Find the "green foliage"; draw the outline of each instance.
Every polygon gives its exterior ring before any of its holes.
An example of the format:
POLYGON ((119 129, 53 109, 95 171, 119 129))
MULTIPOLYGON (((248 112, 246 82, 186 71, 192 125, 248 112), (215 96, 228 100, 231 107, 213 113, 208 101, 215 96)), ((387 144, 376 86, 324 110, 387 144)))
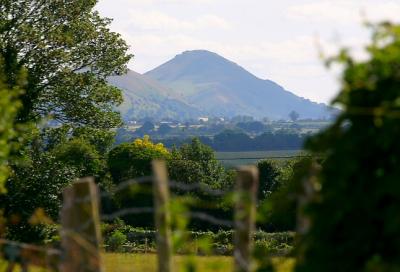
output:
MULTIPOLYGON (((207 241, 208 246, 210 246, 210 253, 216 255, 229 255, 233 254, 233 247, 234 231, 230 230, 225 231, 220 230, 215 232, 209 231, 186 231, 184 235, 188 240, 185 242, 178 245, 175 250, 180 253, 190 253, 201 254, 205 253, 200 245, 202 242, 207 241), (188 244, 190 240, 190 245, 188 244)), ((253 238, 256 244, 256 257, 277 256, 287 256, 292 250, 295 238, 295 233, 291 232, 287 232, 269 233, 261 231, 256 231, 253 238), (264 255, 257 255, 262 252, 264 255)), ((129 244, 134 248, 129 251, 139 250, 146 244, 151 247, 150 250, 155 251, 156 241, 156 231, 137 228, 128 225, 108 224, 103 227, 103 233, 106 242, 107 248, 111 249, 109 242, 111 237, 117 232, 122 234, 128 239, 123 243, 129 244)))
POLYGON ((268 131, 272 130, 271 129, 263 123, 258 121, 253 121, 251 122, 240 122, 236 124, 237 127, 244 130, 245 132, 254 133, 260 133, 268 131))
POLYGON ((178 149, 173 149, 171 158, 168 163, 169 174, 172 180, 190 184, 193 183, 204 184, 216 189, 228 188, 231 184, 232 180, 229 180, 229 176, 221 164, 216 159, 215 154, 212 148, 206 145, 202 144, 198 138, 193 138, 191 144, 184 144, 178 149))
POLYGON ((281 173, 281 171, 280 167, 276 161, 272 160, 262 160, 257 163, 257 165, 259 172, 259 176, 258 199, 261 200, 267 198, 273 191, 277 191, 276 190, 279 185, 279 179, 278 179, 281 173))
POLYGON ((106 170, 105 160, 100 159, 100 155, 95 148, 82 138, 74 138, 66 142, 57 146, 52 150, 52 154, 54 154, 56 160, 61 163, 73 167, 77 170, 78 177, 83 177, 92 176, 97 177, 102 174, 106 170))
MULTIPOLYGON (((133 142, 128 144, 121 144, 110 151, 108 157, 108 165, 112 179, 115 185, 134 178, 140 178, 152 176, 152 171, 151 162, 155 159, 167 159, 170 155, 169 151, 161 144, 154 144, 147 135, 142 139, 137 139, 133 142)), ((123 207, 153 207, 153 192, 151 183, 145 184, 137 184, 127 187, 125 190, 117 192, 114 198, 116 205, 119 209, 123 207)), ((139 217, 135 216, 127 216, 122 218, 128 223, 140 227, 153 227, 153 214, 145 214, 139 217)))
POLYGON ((297 271, 400 271, 400 237, 399 233, 400 227, 399 213, 400 207, 400 173, 399 162, 400 146, 399 142, 400 130, 400 65, 400 26, 386 23, 374 26, 373 42, 366 48, 370 58, 362 62, 354 60, 344 50, 336 60, 345 65, 342 77, 342 89, 335 101, 344 109, 334 124, 325 131, 312 139, 307 145, 310 150, 317 154, 324 153, 326 157, 322 169, 312 181, 316 194, 304 210, 311 222, 311 227, 302 239, 299 250, 299 259, 297 263, 297 271))
MULTIPOLYGON (((225 170, 221 164, 216 159, 214 151, 208 146, 201 143, 199 139, 193 138, 191 144, 182 145, 179 149, 173 149, 171 158, 168 162, 168 170, 170 179, 179 183, 197 185, 206 189, 197 189, 190 192, 185 191, 175 187, 173 191, 176 195, 182 196, 186 202, 180 205, 186 205, 188 210, 206 213, 222 219, 228 219, 232 218, 232 205, 230 197, 216 196, 206 192, 211 189, 216 189, 229 192, 232 189, 235 177, 235 172, 225 170)), ((191 219, 188 226, 192 229, 207 230, 215 230, 219 228, 212 224, 207 223, 201 220, 191 219)))
POLYGON ((17 87, 11 89, 5 84, 6 80, 4 73, 3 61, 0 56, 0 194, 5 192, 4 184, 6 180, 9 173, 8 160, 10 153, 12 150, 12 142, 17 135, 17 131, 15 127, 14 123, 20 104, 17 100, 18 96, 22 93, 21 89, 17 87))
POLYGON ((278 150, 297 150, 301 149, 304 141, 308 135, 304 135, 296 133, 289 131, 281 130, 273 132, 266 132, 257 136, 253 138, 244 133, 228 130, 226 130, 214 136, 214 137, 210 144, 215 150, 220 151, 245 151, 278 150))
POLYGON ((297 121, 300 116, 300 115, 299 113, 295 111, 291 111, 289 114, 290 119, 294 122, 297 121))
POLYGON ((298 196, 302 191, 301 183, 309 171, 310 165, 312 161, 311 158, 302 158, 300 159, 294 159, 287 162, 274 171, 278 171, 277 177, 275 175, 274 187, 270 194, 266 198, 262 199, 259 205, 259 217, 260 225, 264 230, 272 232, 281 231, 295 231, 297 222, 298 200, 298 196))
POLYGON ((170 156, 169 151, 161 144, 154 144, 147 135, 142 139, 136 139, 135 142, 122 144, 116 147, 109 152, 108 160, 108 164, 112 176, 115 183, 119 183, 132 178, 150 176, 151 174, 151 161, 155 159, 165 159, 170 156))
POLYGON ((66 185, 70 184, 77 175, 76 169, 57 161, 54 157, 45 152, 32 154, 22 162, 12 167, 13 170, 6 184, 7 194, 2 197, 0 208, 4 208, 5 215, 8 219, 7 239, 28 242, 41 242, 47 238, 45 229, 41 223, 32 224, 31 218, 38 209, 43 209, 45 215, 50 217, 54 222, 58 219, 59 211, 61 207, 61 194, 62 190, 66 185))
POLYGON ((115 252, 121 252, 124 250, 123 247, 126 243, 128 240, 126 235, 120 231, 119 230, 115 230, 107 240, 107 242, 106 240, 108 246, 107 250, 109 250, 115 252))
POLYGON ((119 90, 107 84, 106 77, 111 75, 125 73, 126 65, 131 56, 126 54, 128 47, 118 34, 111 32, 108 28, 111 21, 102 17, 94 10, 97 0, 79 1, 58 1, 4 0, 0 3, 0 55, 4 57, 5 63, 5 71, 8 85, 14 85, 21 67, 26 67, 28 84, 25 88, 24 94, 20 97, 22 105, 18 113, 18 121, 23 122, 34 120, 49 116, 60 122, 102 128, 108 128, 116 126, 120 122, 119 115, 114 111, 113 106, 121 102, 122 98, 119 90))
MULTIPOLYGON (((108 130, 120 124, 120 118, 114 107, 122 101, 121 91, 107 84, 107 77, 125 72, 127 63, 131 56, 127 55, 127 45, 118 34, 109 31, 110 20, 101 17, 94 9, 97 0, 79 1, 55 1, 5 0, 0 2, 0 150, 0 187, 5 177, 4 172, 6 165, 10 165, 11 173, 6 185, 8 193, 0 203, 8 219, 7 236, 13 239, 32 242, 42 241, 45 237, 42 224, 32 225, 30 219, 39 210, 54 221, 58 219, 62 189, 76 177, 92 175, 107 181, 106 164, 103 158, 113 142, 113 133, 108 130), (31 131, 25 133, 23 147, 16 151, 11 161, 7 159, 10 148, 10 139, 15 137, 14 129, 32 123, 31 131), (58 127, 43 128, 50 124, 58 127), (24 87, 23 93, 16 86, 24 87), (20 106, 14 100, 19 98, 20 106)), ((21 141, 19 136, 15 142, 21 141)))

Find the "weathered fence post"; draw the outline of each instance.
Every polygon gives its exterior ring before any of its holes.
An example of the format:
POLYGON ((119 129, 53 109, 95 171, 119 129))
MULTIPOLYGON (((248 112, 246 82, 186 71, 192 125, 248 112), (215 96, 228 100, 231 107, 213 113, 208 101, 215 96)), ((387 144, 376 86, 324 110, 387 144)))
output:
POLYGON ((165 161, 156 160, 152 162, 153 172, 153 189, 155 213, 154 212, 155 218, 157 244, 158 262, 158 272, 172 272, 172 255, 171 232, 171 218, 169 210, 169 197, 168 178, 167 169, 165 161))
POLYGON ((99 249, 101 241, 99 205, 98 188, 93 178, 85 178, 73 183, 74 184, 64 190, 63 195, 64 201, 61 213, 61 222, 62 226, 61 233, 61 244, 63 252, 60 267, 60 271, 65 272, 98 272, 103 271, 99 249))
POLYGON ((252 259, 253 235, 255 227, 256 206, 258 183, 259 176, 257 167, 253 166, 243 166, 238 169, 238 173, 236 187, 236 191, 237 195, 235 211, 235 230, 234 243, 235 247, 234 254, 235 263, 234 270, 237 272, 248 272, 254 270, 252 259))

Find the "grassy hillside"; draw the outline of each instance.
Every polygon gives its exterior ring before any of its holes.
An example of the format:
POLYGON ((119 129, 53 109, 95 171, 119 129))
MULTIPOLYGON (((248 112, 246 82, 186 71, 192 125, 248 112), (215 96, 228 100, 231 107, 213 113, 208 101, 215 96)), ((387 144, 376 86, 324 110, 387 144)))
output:
POLYGON ((214 53, 203 50, 196 50, 182 53, 166 63, 144 74, 171 88, 174 95, 203 110, 212 115, 221 116, 248 115, 260 118, 267 116, 274 119, 287 118, 290 111, 295 110, 304 118, 319 118, 329 116, 328 109, 326 105, 314 103, 306 99, 297 96, 281 87, 273 81, 260 79, 250 73, 238 65, 214 53))
POLYGON ((118 108, 124 120, 140 119, 146 117, 156 117, 160 119, 165 118, 171 118, 179 120, 184 120, 190 118, 196 118, 201 115, 201 111, 195 107, 191 106, 180 99, 175 97, 172 91, 161 84, 145 76, 139 74, 133 71, 129 70, 127 74, 122 76, 115 76, 108 79, 109 83, 121 89, 123 93, 124 101, 118 108))

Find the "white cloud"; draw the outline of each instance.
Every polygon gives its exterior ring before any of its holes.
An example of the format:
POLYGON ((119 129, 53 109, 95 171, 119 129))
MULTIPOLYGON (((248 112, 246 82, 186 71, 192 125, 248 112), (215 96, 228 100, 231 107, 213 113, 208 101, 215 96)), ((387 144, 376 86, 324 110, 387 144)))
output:
POLYGON ((144 5, 153 4, 198 4, 211 3, 216 1, 218 0, 126 0, 130 3, 136 5, 140 4, 144 5))
POLYGON ((143 30, 165 30, 174 31, 187 30, 191 31, 195 30, 211 28, 222 29, 229 29, 231 26, 227 21, 220 17, 210 14, 202 15, 192 20, 185 20, 174 17, 160 11, 156 11, 130 10, 130 24, 143 30))
POLYGON ((332 1, 325 0, 323 1, 318 1, 309 3, 293 5, 294 6, 289 7, 287 15, 291 18, 311 22, 334 22, 338 24, 357 24, 365 20, 375 22, 383 20, 389 20, 398 21, 400 12, 400 2, 380 0, 379 2, 370 0, 338 0, 332 1))

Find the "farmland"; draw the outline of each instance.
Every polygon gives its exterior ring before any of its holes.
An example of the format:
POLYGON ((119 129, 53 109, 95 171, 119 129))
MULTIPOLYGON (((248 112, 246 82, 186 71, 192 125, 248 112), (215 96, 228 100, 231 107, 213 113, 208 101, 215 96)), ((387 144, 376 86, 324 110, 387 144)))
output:
POLYGON ((305 154, 302 150, 279 150, 277 151, 261 151, 239 152, 216 152, 216 156, 219 161, 226 167, 235 167, 240 165, 244 165, 255 164, 257 161, 270 158, 271 159, 284 160, 289 157, 300 156, 305 154))

